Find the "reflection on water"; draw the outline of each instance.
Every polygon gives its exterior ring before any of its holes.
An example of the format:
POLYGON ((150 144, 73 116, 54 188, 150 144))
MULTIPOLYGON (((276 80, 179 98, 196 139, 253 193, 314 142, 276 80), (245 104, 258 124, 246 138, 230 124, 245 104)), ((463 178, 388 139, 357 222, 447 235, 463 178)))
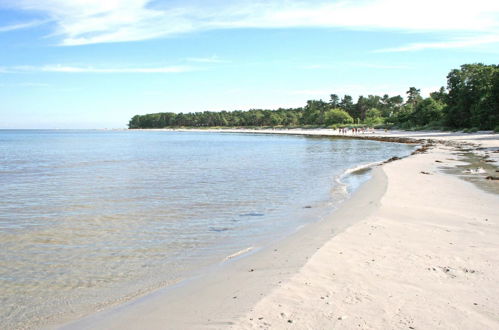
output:
MULTIPOLYGON (((221 260, 232 253, 291 231, 304 222, 316 220, 328 212, 335 202, 345 197, 345 188, 336 184, 335 178, 348 168, 409 153, 412 148, 404 145, 365 141, 283 136, 202 133, 119 131, 0 131, 0 286, 0 316, 2 328, 28 327, 78 316, 110 304, 118 303, 157 287, 170 284, 205 266, 221 260)), ((358 175, 348 180, 350 190, 365 180, 365 176, 358 175)))

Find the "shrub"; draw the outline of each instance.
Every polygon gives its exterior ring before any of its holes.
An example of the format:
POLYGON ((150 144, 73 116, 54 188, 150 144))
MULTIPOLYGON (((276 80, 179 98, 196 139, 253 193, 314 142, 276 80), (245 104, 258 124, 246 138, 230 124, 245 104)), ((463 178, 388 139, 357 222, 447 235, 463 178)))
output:
POLYGON ((364 123, 370 126, 372 126, 382 124, 384 123, 384 119, 382 116, 382 115, 381 111, 375 108, 374 108, 367 110, 365 121, 364 119, 364 123))
POLYGON ((467 128, 462 131, 465 133, 474 133, 478 131, 478 128, 476 127, 470 127, 472 128, 467 128))
POLYGON ((350 124, 354 122, 353 118, 345 111, 340 109, 331 109, 325 113, 325 117, 326 125, 343 124, 350 124))

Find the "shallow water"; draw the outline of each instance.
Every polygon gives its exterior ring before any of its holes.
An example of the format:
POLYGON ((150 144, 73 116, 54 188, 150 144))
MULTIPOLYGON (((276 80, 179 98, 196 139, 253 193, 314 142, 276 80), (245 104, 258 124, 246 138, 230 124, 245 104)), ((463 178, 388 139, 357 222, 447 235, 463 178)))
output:
POLYGON ((499 180, 487 180, 486 177, 490 176, 495 177, 499 177, 499 167, 496 162, 492 162, 488 159, 480 155, 478 155, 472 152, 459 152, 457 153, 459 161, 465 163, 451 167, 444 165, 440 167, 447 173, 453 174, 464 180, 472 183, 479 188, 487 192, 495 194, 499 194, 499 180))
POLYGON ((365 180, 369 175, 361 171, 342 178, 345 170, 363 164, 409 154, 413 148, 407 145, 360 140, 245 134, 137 131, 0 130, 0 322, 1 328, 35 327, 57 320, 68 320, 178 281, 213 263, 220 262, 228 255, 286 234, 307 222, 319 220, 365 180))

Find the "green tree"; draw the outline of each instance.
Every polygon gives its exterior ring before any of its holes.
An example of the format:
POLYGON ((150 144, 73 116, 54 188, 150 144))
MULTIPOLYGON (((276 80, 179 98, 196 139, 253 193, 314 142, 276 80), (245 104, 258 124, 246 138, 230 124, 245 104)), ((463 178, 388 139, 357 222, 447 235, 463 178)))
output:
POLYGON ((418 102, 422 101, 423 98, 422 97, 420 93, 421 92, 420 89, 414 88, 416 87, 410 87, 408 91, 406 92, 407 96, 407 100, 406 104, 411 105, 413 109, 414 109, 418 102))
POLYGON ((445 88, 442 85, 439 90, 434 92, 430 93, 430 97, 435 100, 441 103, 446 103, 447 95, 445 88))
POLYGON ((498 86, 498 77, 499 65, 486 65, 479 63, 477 64, 468 64, 462 65, 460 69, 452 70, 447 77, 447 84, 448 94, 447 98, 446 119, 447 124, 452 127, 478 127, 482 129, 492 129, 499 124, 499 103, 497 94, 498 86))
POLYGON ((303 124, 314 125, 323 125, 325 122, 325 118, 324 113, 328 110, 329 106, 327 103, 321 100, 309 100, 306 105, 304 109, 302 120, 303 124))
POLYGON ((356 119, 364 120, 367 110, 369 110, 370 106, 370 102, 368 99, 361 95, 358 99, 356 104, 354 105, 354 109, 353 113, 350 113, 353 118, 356 119))
POLYGON ((372 126, 384 123, 384 119, 382 115, 382 112, 376 108, 370 108, 366 113, 366 117, 364 121, 364 123, 370 126, 372 126))
POLYGON ((130 129, 134 129, 141 128, 141 124, 140 123, 141 116, 139 115, 134 115, 130 121, 129 120, 128 127, 130 129))
POLYGON ((337 109, 332 109, 328 110, 325 114, 325 122, 328 126, 336 124, 350 124, 354 122, 353 118, 345 111, 341 109, 335 108, 337 109))
POLYGON ((419 89, 411 86, 407 92, 407 102, 399 95, 391 97, 386 94, 381 97, 376 95, 360 96, 355 104, 350 95, 344 95, 340 102, 337 94, 331 94, 329 103, 319 100, 309 100, 303 108, 269 110, 265 109, 254 109, 247 111, 233 111, 182 113, 165 112, 133 116, 128 123, 129 128, 154 128, 184 126, 194 127, 209 126, 267 126, 284 125, 288 126, 305 125, 344 124, 362 120, 367 123, 374 124, 384 122, 392 123, 405 128, 416 126, 422 126, 436 122, 445 122, 448 126, 457 128, 478 127, 482 129, 493 129, 499 126, 499 65, 465 64, 459 69, 452 70, 447 77, 447 88, 442 88, 430 94, 430 98, 423 99, 419 89))
POLYGON ((329 105, 333 108, 337 108, 339 104, 339 99, 338 95, 334 94, 331 94, 330 97, 329 105))
POLYGON ((354 108, 353 98, 349 95, 344 95, 339 104, 338 107, 343 110, 347 112, 348 112, 351 116, 354 108))
POLYGON ((390 118, 397 114, 400 110, 402 106, 404 101, 402 97, 399 95, 391 97, 387 94, 386 93, 380 101, 380 105, 378 108, 381 110, 383 118, 390 118))
POLYGON ((417 104, 412 116, 411 120, 414 124, 422 126, 435 122, 442 120, 443 114, 444 104, 430 97, 425 99, 417 104))

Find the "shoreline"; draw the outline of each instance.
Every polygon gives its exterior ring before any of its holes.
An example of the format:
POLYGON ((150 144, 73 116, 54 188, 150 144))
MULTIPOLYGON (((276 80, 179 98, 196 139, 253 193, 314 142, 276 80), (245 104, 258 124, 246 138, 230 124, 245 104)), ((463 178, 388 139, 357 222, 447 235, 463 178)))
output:
POLYGON ((363 217, 375 207, 375 199, 381 197, 386 187, 386 178, 381 167, 376 167, 377 163, 371 163, 345 170, 341 177, 360 169, 371 169, 371 177, 356 190, 324 219, 320 219, 301 225, 290 233, 267 244, 253 246, 228 256, 218 263, 208 268, 205 274, 187 278, 176 284, 155 290, 145 295, 119 305, 111 307, 65 324, 56 324, 48 327, 64 329, 118 328, 138 329, 147 314, 148 327, 164 329, 167 323, 167 329, 198 328, 205 328, 207 324, 216 328, 224 323, 217 323, 216 319, 232 319, 225 326, 234 321, 261 298, 263 294, 284 282, 304 265, 310 256, 332 237, 363 217), (360 209, 357 215, 345 216, 350 208, 360 209), (212 304, 225 306, 220 309, 212 309, 212 304), (198 323, 184 323, 188 320, 198 320, 198 323), (241 289, 241 283, 245 285, 245 289, 241 289), (295 249, 300 245, 300 251, 295 249))
MULTIPOLYGON (((421 153, 383 166, 388 178, 388 188, 380 202, 381 206, 372 214, 327 242, 292 279, 266 296, 231 328, 238 329, 274 328, 285 329, 297 328, 316 329, 340 328, 345 329, 490 329, 499 327, 499 314, 496 303, 499 298, 499 287, 496 280, 499 275, 499 213, 499 194, 485 192, 453 175, 443 173, 440 167, 445 163, 460 164, 455 158, 459 147, 439 144, 426 153, 421 153)), ((482 143, 480 148, 499 150, 499 140, 496 135, 492 142, 482 143)), ((480 144, 481 140, 465 142, 480 144)))
POLYGON ((148 131, 159 132, 164 131, 187 132, 203 132, 234 133, 257 134, 268 134, 301 135, 325 137, 335 137, 351 139, 368 139, 385 142, 418 143, 423 140, 444 142, 467 141, 475 140, 478 137, 488 136, 498 140, 499 134, 492 131, 478 131, 474 133, 465 133, 461 131, 456 132, 435 130, 408 131, 402 130, 387 130, 377 129, 364 133, 353 133, 347 130, 347 133, 341 134, 336 129, 322 128, 259 128, 255 129, 249 128, 151 128, 147 129, 123 129, 127 131, 148 131))
MULTIPOLYGON (((188 284, 159 290, 151 294, 104 312, 98 313, 64 326, 63 329, 109 328, 134 329, 141 327, 169 329, 188 328, 269 328, 273 324, 279 323, 279 329, 298 325, 299 316, 282 323, 282 311, 278 313, 275 307, 284 305, 275 301, 287 301, 295 297, 289 296, 288 290, 305 301, 311 296, 306 292, 311 286, 305 282, 298 284, 294 283, 297 277, 306 275, 307 281, 314 283, 317 279, 317 269, 321 273, 326 265, 314 264, 314 274, 308 274, 312 260, 321 258, 320 254, 325 254, 328 246, 359 226, 364 222, 372 222, 372 214, 378 212, 386 197, 387 185, 393 184, 393 175, 384 176, 384 168, 400 167, 401 162, 413 163, 414 159, 429 155, 418 153, 399 162, 392 162, 373 169, 373 177, 358 190, 346 201, 326 220, 308 225, 289 237, 271 245, 264 251, 251 252, 243 258, 235 258, 202 278, 190 280, 188 284), (333 234, 331 230, 333 224, 335 229, 333 234), (266 316, 258 316, 254 313, 259 313, 266 316)), ((308 306, 295 301, 288 306, 284 315, 293 315, 293 309, 299 310, 308 306)), ((320 319, 333 321, 324 310, 319 308, 322 315, 313 314, 316 321, 320 319)), ((310 320, 300 320, 310 328, 322 328, 310 320)), ((308 131, 297 134, 332 136, 328 132, 319 132, 312 134, 308 131)), ((263 133, 260 131, 233 131, 223 130, 230 133, 263 133)), ((345 319, 341 315, 336 317, 336 326, 345 325, 346 322, 337 323, 345 319)), ((463 141, 457 140, 458 143, 474 143, 467 140, 463 141)), ((458 181, 462 185, 469 185, 476 189, 468 183, 458 181)), ((263 134, 287 134, 271 132, 263 134)), ((487 145, 486 148, 499 148, 487 145)), ((446 144, 453 141, 442 141, 446 144)), ((396 137, 406 139, 406 136, 396 137)), ((416 143, 421 144, 419 138, 416 143)))

